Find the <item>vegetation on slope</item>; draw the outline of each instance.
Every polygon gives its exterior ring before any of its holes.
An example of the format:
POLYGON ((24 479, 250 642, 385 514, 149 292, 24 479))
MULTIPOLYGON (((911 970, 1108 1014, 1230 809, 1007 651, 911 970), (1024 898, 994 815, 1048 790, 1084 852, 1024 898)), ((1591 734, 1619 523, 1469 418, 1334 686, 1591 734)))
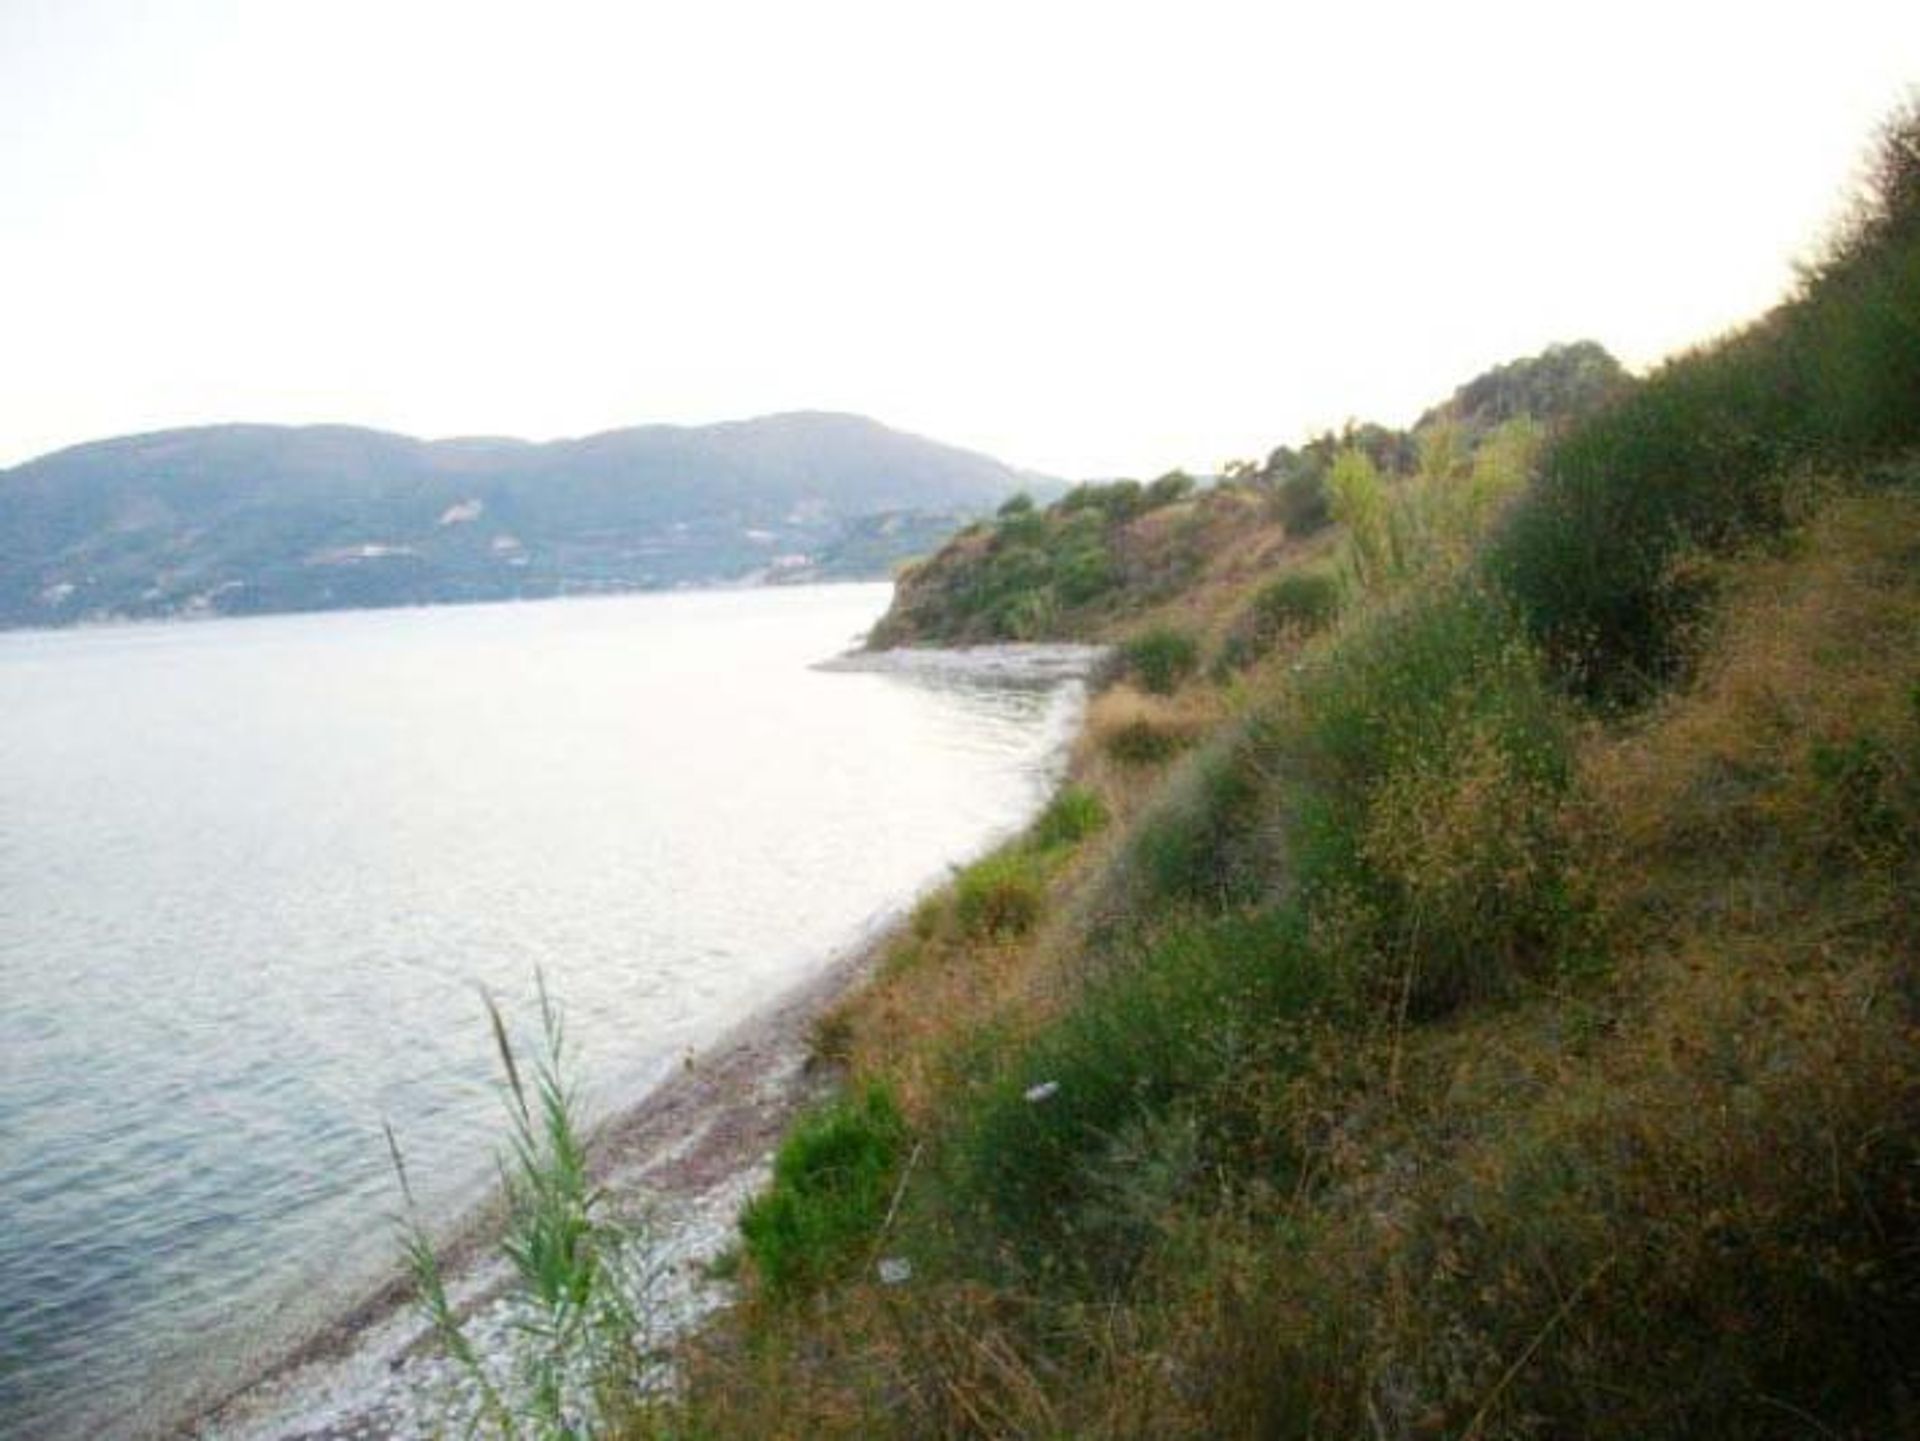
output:
MULTIPOLYGON (((1339 614, 1274 627, 1273 650, 1171 674, 1168 695, 1124 682, 1096 699, 1074 773, 1108 822, 1020 840, 926 903, 892 943, 874 982, 822 1025, 821 1054, 845 1072, 882 1162, 860 1188, 862 1216, 806 1285, 781 1285, 762 1259, 740 1306, 681 1356, 682 1392, 645 1426, 689 1436, 1888 1436, 1920 1429, 1920 923, 1920 296, 1920 112, 1891 130, 1874 200, 1782 309, 1723 343, 1681 358, 1552 437, 1509 416, 1465 459, 1431 432, 1402 477, 1352 435, 1323 475, 1332 525, 1315 550, 1275 558, 1336 580, 1339 614), (965 895, 1012 882, 1017 924, 981 924, 965 895), (1144 757, 1112 743, 1139 724, 1181 743, 1144 757)), ((1238 612, 1203 587, 1189 635, 1224 638, 1278 576, 1246 575, 1238 612)))
POLYGON ((1588 340, 1508 363, 1466 384, 1407 432, 1370 424, 1321 435, 1300 448, 1278 447, 1262 465, 1232 464, 1220 482, 1203 490, 1177 470, 1147 485, 1130 480, 1079 486, 1045 509, 1019 496, 900 574, 894 607, 870 637, 875 648, 1055 638, 1113 640, 1150 625, 1160 610, 1212 631, 1222 625, 1222 607, 1246 604, 1249 584, 1290 574, 1303 558, 1321 552, 1314 537, 1337 519, 1342 469, 1364 464, 1386 484, 1431 482, 1453 494, 1456 479, 1492 469, 1514 477, 1537 436, 1591 414, 1625 388, 1624 372, 1605 350, 1588 340))

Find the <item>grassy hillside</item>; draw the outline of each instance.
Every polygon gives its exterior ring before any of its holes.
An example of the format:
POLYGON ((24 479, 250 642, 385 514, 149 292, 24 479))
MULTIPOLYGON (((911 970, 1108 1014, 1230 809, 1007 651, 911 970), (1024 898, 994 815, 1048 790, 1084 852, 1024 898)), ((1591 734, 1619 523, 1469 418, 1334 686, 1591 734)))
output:
MULTIPOLYGON (((1125 679, 1096 699, 1067 787, 1029 834, 964 871, 891 939, 875 980, 820 1025, 816 1049, 845 1087, 787 1139, 771 1191, 744 1218, 743 1300, 678 1356, 683 1385, 617 1421, 632 1436, 1920 1436, 1920 511, 1920 113, 1889 130, 1873 195, 1791 300, 1748 330, 1674 361, 1556 434, 1509 415, 1468 449, 1432 429, 1412 446, 1357 432, 1268 485, 1272 502, 1311 464, 1333 525, 1275 546, 1236 592, 1211 568, 1143 604, 1125 679)), ((967 543, 985 557, 1036 523, 1019 507, 967 543)), ((1074 604, 1072 624, 1121 629, 1114 597, 1074 604)), ((1201 515, 1201 500, 1175 496, 1141 513, 1201 515)), ((950 611, 943 639, 1004 605, 950 611)), ((1085 525, 1056 505, 1041 524, 1085 525)))
POLYGON ((1516 429, 1535 437, 1586 417, 1622 392, 1628 382, 1616 361, 1594 342, 1579 342, 1508 363, 1468 382, 1406 432, 1371 424, 1320 435, 1299 448, 1279 447, 1261 464, 1236 464, 1218 485, 1202 490, 1179 471, 1144 485, 1132 480, 1079 486, 1045 509, 1017 496, 899 575, 894 606, 869 639, 875 648, 1054 639, 1116 640, 1161 620, 1217 632, 1250 603, 1250 588, 1325 555, 1336 506, 1334 468, 1342 455, 1361 455, 1383 480, 1445 487, 1499 464, 1514 469, 1516 429))

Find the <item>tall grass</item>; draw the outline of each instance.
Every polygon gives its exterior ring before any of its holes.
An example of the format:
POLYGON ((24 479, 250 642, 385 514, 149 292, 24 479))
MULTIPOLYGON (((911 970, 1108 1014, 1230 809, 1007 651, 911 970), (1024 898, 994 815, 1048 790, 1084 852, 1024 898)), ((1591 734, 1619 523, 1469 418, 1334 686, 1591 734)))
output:
POLYGON ((1420 470, 1404 481, 1384 478, 1363 451, 1350 447, 1336 458, 1330 479, 1335 517, 1347 526, 1337 564, 1349 595, 1357 601, 1386 594, 1404 585, 1457 572, 1474 553, 1488 527, 1531 477, 1545 436, 1540 426, 1522 415, 1498 425, 1469 452, 1452 426, 1442 423, 1423 436, 1420 470))
POLYGON ((407 1206, 402 1232, 403 1254, 434 1337, 473 1387, 476 1413, 449 1421, 501 1437, 570 1438, 594 1435, 613 1422, 631 1423, 646 1406, 650 1294, 658 1278, 644 1227, 636 1217, 616 1213, 612 1199, 591 1177, 575 1092, 566 1078, 562 1016, 542 980, 538 983, 542 1046, 529 1075, 524 1074, 495 999, 484 1000, 504 1078, 510 1137, 500 1165, 505 1218, 498 1245, 511 1277, 508 1354, 490 1355, 450 1298, 440 1262, 412 1195, 399 1143, 388 1129, 391 1155, 407 1206))
POLYGON ((1387 987, 1417 1016, 1507 990, 1520 977, 1556 963, 1577 929, 1579 907, 1570 882, 1560 811, 1571 782, 1569 723, 1515 614, 1499 597, 1469 581, 1409 594, 1356 629, 1294 690, 1262 764, 1288 799, 1286 860, 1320 947, 1338 956, 1365 988, 1387 987))
POLYGON ((976 1236, 984 1218, 993 1245, 1009 1247, 1025 1269, 1079 1285, 1117 1285, 1182 1199, 1226 1162, 1243 1171, 1255 1158, 1278 1177, 1292 1160, 1259 1107, 1264 1088, 1283 1083, 1294 1050, 1289 1030, 1324 993, 1325 985, 1293 917, 1272 912, 1191 922, 1158 940, 1143 959, 1100 978, 1075 1006, 962 1111, 940 1184, 940 1208, 956 1217, 961 1236, 976 1236))

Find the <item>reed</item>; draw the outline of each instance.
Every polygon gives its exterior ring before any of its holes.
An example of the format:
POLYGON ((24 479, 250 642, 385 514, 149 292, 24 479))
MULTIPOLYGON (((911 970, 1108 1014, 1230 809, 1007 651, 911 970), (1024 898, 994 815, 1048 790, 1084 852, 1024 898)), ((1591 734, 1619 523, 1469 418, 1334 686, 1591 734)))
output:
POLYGON ((512 1278, 504 1304, 511 1318, 505 1354, 494 1354, 470 1332, 470 1318, 450 1298, 442 1265, 410 1186, 400 1145, 389 1127, 386 1136, 406 1207, 400 1226, 402 1255, 432 1335, 472 1388, 473 1401, 449 1423, 514 1441, 522 1436, 545 1441, 599 1434, 611 1424, 630 1426, 650 1409, 651 1298, 661 1273, 642 1216, 619 1212, 591 1172, 576 1090, 567 1079, 563 1019, 541 976, 538 986, 541 1047, 529 1072, 523 1071, 498 1002, 488 993, 483 998, 504 1081, 509 1140, 499 1162, 505 1217, 497 1245, 512 1278))

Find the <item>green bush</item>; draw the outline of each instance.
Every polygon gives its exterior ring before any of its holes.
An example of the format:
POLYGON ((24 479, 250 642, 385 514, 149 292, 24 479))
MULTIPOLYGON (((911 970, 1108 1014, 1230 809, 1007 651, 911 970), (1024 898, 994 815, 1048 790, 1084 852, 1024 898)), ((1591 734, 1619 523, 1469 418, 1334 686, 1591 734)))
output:
POLYGON ((1036 924, 1044 907, 1044 880, 1035 857, 1019 848, 1008 848, 990 855, 963 870, 955 881, 954 913, 960 932, 968 938, 992 940, 1022 935, 1036 924))
POLYGON ((1275 511, 1290 536, 1302 537, 1318 532, 1331 523, 1332 517, 1324 470, 1303 470, 1290 475, 1279 484, 1275 492, 1275 511))
POLYGON ((1338 582, 1333 576, 1318 572, 1304 571, 1282 576, 1266 585, 1255 597, 1251 607, 1264 627, 1270 630, 1292 627, 1308 630, 1318 629, 1331 621, 1337 612, 1340 598, 1338 582))
POLYGON ((1056 794, 1030 830, 1029 840, 1034 849, 1042 852, 1071 847, 1104 828, 1109 818, 1107 809, 1098 795, 1084 786, 1068 784, 1056 794))
POLYGON ((1334 576, 1318 571, 1291 572, 1270 582, 1255 594, 1235 621, 1223 643, 1217 665, 1223 673, 1243 669, 1265 656, 1287 636, 1311 634, 1332 622, 1340 605, 1340 584, 1334 576))
POLYGON ((1102 743, 1106 754, 1126 765, 1147 765, 1158 764, 1175 756, 1189 744, 1188 738, 1182 733, 1160 725, 1145 717, 1138 717, 1116 727, 1105 735, 1102 743))
POLYGON ((1258 827, 1264 798, 1257 732, 1243 732, 1198 753, 1133 830, 1123 857, 1124 870, 1141 894, 1133 909, 1150 916, 1166 901, 1219 908, 1253 899, 1269 888, 1276 859, 1258 827))
POLYGON ((1458 583, 1413 595, 1353 632, 1301 681, 1278 730, 1269 765, 1287 780, 1287 849, 1293 878, 1314 918, 1319 943, 1340 954, 1362 985, 1391 991, 1410 1012, 1426 1015, 1508 987, 1516 977, 1560 960, 1577 941, 1579 910, 1570 896, 1560 812, 1572 778, 1570 729, 1512 607, 1477 585, 1458 583))
POLYGON ((745 1206, 738 1223, 747 1249, 768 1292, 779 1299, 802 1294, 844 1270, 861 1244, 873 1239, 885 1215, 907 1132, 894 1100, 884 1087, 870 1084, 859 1097, 844 1097, 801 1119, 778 1148, 771 1188, 745 1206))
POLYGON ((1642 702, 1679 673, 1706 596, 1693 556, 1726 552, 1753 538, 1774 533, 1793 520, 1803 472, 1859 470, 1920 443, 1920 191, 1912 156, 1920 152, 1920 109, 1909 109, 1888 128, 1866 207, 1788 304, 1728 340, 1677 359, 1561 439, 1550 451, 1540 482, 1511 515, 1488 556, 1488 573, 1512 595, 1565 685, 1605 705, 1642 702))
POLYGON ((1266 1081, 1293 1068, 1294 1022, 1318 1000, 1324 986, 1291 916, 1233 916, 1183 928, 1160 942, 1137 963, 1101 978, 1075 1007, 1032 1043, 962 1118, 940 1203, 961 1218, 986 1219, 996 1240, 1025 1264, 1101 1283, 1121 1280, 1180 1197, 1218 1164, 1275 1172, 1291 1165, 1292 1152, 1251 1107, 1246 1080, 1255 1069, 1266 1081))
POLYGON ((1193 637, 1185 632, 1171 627, 1161 626, 1150 629, 1127 641, 1121 648, 1121 660, 1126 673, 1136 678, 1144 689, 1156 694, 1172 694, 1198 668, 1199 648, 1193 637))
POLYGON ((1192 477, 1181 471, 1175 470, 1160 477, 1147 486, 1142 498, 1146 509, 1158 508, 1178 502, 1194 492, 1196 484, 1192 477))
POLYGON ((1554 667, 1573 689, 1601 703, 1635 703, 1672 679, 1686 658, 1686 638, 1708 595, 1688 559, 1696 552, 1723 552, 1752 537, 1776 532, 1790 519, 1789 466, 1803 450, 1805 403, 1794 360, 1772 327, 1762 327, 1733 342, 1674 361, 1625 398, 1562 439, 1546 458, 1541 480, 1511 514, 1488 555, 1488 571, 1514 598, 1554 667))

